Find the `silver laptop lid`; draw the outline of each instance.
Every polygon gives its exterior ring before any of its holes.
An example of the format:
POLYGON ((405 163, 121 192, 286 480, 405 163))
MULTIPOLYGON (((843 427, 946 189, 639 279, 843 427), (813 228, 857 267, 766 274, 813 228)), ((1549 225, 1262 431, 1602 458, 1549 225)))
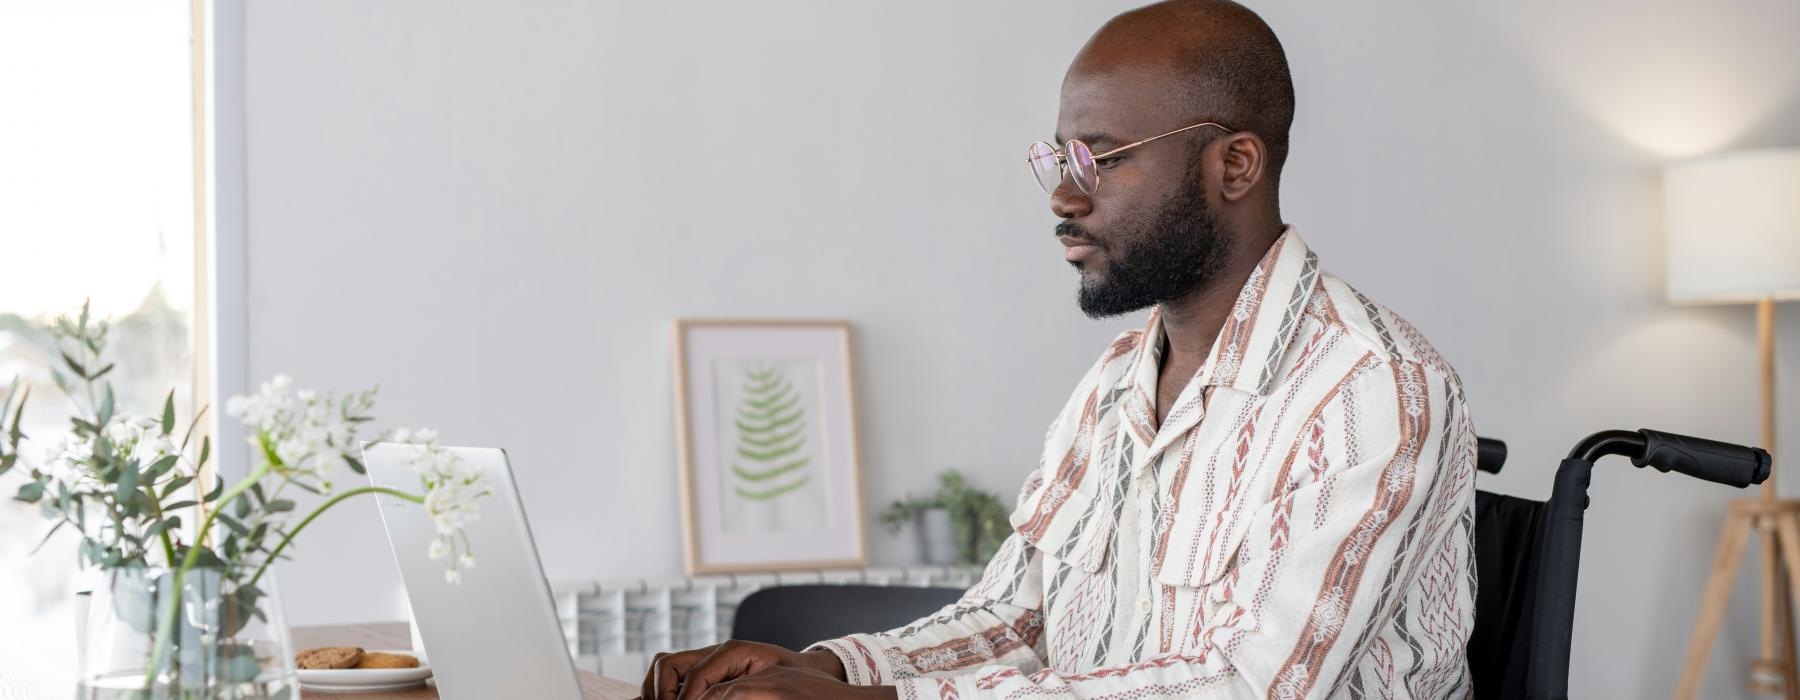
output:
MULTIPOLYGON (((479 517, 464 527, 478 566, 463 572, 458 585, 446 581, 446 561, 429 559, 428 551, 437 529, 420 504, 378 493, 380 511, 441 698, 448 700, 484 700, 492 698, 582 698, 579 683, 504 450, 496 448, 445 447, 486 478, 494 494, 479 500, 479 517)), ((364 445, 364 460, 371 483, 413 493, 421 492, 419 477, 406 463, 416 446, 379 442, 364 445)))

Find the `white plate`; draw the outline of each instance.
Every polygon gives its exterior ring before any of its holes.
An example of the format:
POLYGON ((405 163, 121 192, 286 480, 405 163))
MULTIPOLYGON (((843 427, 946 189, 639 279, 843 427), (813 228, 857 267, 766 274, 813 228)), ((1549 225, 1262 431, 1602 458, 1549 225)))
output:
POLYGON ((310 689, 356 691, 399 689, 418 685, 433 675, 427 661, 422 654, 406 650, 368 650, 413 656, 420 660, 420 666, 413 668, 385 669, 298 669, 298 679, 302 685, 310 689))

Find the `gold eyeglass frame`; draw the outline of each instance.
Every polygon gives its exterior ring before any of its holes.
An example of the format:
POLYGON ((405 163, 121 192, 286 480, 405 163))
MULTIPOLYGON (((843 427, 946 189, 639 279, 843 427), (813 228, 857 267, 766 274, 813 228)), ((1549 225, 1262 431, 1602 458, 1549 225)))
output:
MULTIPOLYGON (((1118 147, 1099 154, 1091 154, 1092 148, 1078 139, 1070 139, 1061 150, 1056 145, 1045 141, 1034 142, 1028 149, 1041 145, 1047 146, 1056 157, 1060 172, 1059 185, 1062 177, 1072 179, 1067 152, 1070 144, 1080 143, 1091 155, 1090 159, 1094 165, 1093 189, 1082 187, 1080 180, 1074 180, 1077 187, 1085 194, 1091 196, 1098 190, 1100 179, 1097 165, 1098 161, 1165 137, 1202 127, 1211 126, 1220 129, 1228 135, 1237 132, 1219 123, 1207 121, 1195 124, 1118 147)), ((1032 157, 1028 154, 1027 163, 1032 166, 1034 180, 1038 179, 1032 157)), ((1055 188, 1050 188, 1045 193, 1053 195, 1055 188)), ((1040 188, 1044 187, 1041 180, 1040 188)))

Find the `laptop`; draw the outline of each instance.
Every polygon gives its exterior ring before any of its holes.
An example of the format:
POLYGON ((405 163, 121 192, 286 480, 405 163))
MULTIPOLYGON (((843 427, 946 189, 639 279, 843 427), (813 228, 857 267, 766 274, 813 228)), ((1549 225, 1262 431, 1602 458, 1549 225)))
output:
MULTIPOLYGON (((582 696, 578 678, 512 475, 506 453, 502 449, 447 447, 470 467, 479 470, 493 488, 493 494, 479 501, 479 517, 464 528, 479 566, 463 572, 460 585, 446 582, 447 560, 431 560, 426 552, 437 533, 421 505, 380 493, 375 497, 404 583, 424 651, 431 665, 439 695, 447 700, 484 700, 507 697, 579 700, 582 696)), ((363 460, 372 484, 420 494, 420 478, 406 463, 416 447, 400 443, 365 442, 363 460)))

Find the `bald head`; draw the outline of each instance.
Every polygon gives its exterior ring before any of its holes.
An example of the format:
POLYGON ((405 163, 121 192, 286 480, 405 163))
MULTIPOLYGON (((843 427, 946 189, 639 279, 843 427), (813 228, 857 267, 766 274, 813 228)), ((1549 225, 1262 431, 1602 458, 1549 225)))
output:
POLYGON ((1107 23, 1086 43, 1071 66, 1064 82, 1093 78, 1132 82, 1136 87, 1168 95, 1168 108, 1181 111, 1171 117, 1216 121, 1235 130, 1254 133, 1265 142, 1268 152, 1268 175, 1277 176, 1288 152, 1288 135, 1294 112, 1294 91, 1284 51, 1272 30, 1251 10, 1230 0, 1170 0, 1123 13, 1107 23))
POLYGON ((1060 219, 1055 232, 1066 248, 1065 259, 1081 273, 1078 302, 1092 316, 1107 316, 1180 300, 1233 299, 1252 266, 1282 233, 1277 180, 1287 152, 1295 98, 1284 53, 1272 30, 1247 8, 1224 0, 1173 0, 1131 11, 1109 21, 1083 47, 1062 81, 1056 141, 1080 140, 1096 155, 1083 186, 1066 174, 1051 194, 1051 211, 1060 219), (1227 129, 1200 128, 1209 121, 1227 129))

